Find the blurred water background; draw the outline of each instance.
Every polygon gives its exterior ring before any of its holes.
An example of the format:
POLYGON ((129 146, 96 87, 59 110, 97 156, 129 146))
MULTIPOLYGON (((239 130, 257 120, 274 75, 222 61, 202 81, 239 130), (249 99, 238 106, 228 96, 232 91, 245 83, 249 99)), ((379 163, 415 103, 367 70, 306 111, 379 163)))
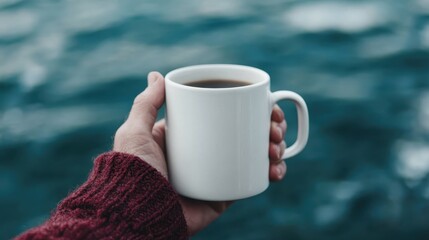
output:
MULTIPOLYGON (((311 131, 309 144, 303 153, 288 161, 288 174, 283 182, 274 184, 263 194, 237 203, 221 218, 193 239, 207 239, 429 239, 429 0, 347 0, 337 1, 303 0, 171 1, 109 0, 0 0, 0 239, 7 239, 44 221, 61 198, 85 180, 95 156, 110 149, 114 132, 126 117, 134 97, 146 86, 146 74, 154 69, 164 73, 181 66, 206 63, 238 63, 262 68, 272 75, 272 90, 288 89, 300 93, 307 101, 311 117, 311 131)), ((283 102, 289 125, 288 143, 292 143, 296 133, 296 117, 293 106, 283 102)))

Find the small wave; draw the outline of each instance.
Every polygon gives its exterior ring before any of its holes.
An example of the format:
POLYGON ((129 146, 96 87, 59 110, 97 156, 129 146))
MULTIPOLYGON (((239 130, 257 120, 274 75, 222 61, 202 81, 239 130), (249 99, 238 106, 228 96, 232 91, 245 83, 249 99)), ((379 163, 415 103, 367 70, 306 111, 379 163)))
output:
POLYGON ((0 7, 6 7, 20 2, 23 0, 0 0, 0 7))
POLYGON ((351 3, 332 1, 334 2, 315 2, 299 5, 284 13, 284 21, 289 25, 301 31, 316 32, 334 30, 353 33, 367 30, 385 24, 389 19, 386 13, 383 9, 381 5, 372 3, 351 3))
POLYGON ((11 39, 25 36, 31 34, 35 30, 38 23, 38 16, 34 12, 27 10, 18 10, 20 11, 0 12, 0 39, 11 39))
POLYGON ((415 184, 421 181, 424 177, 429 175, 429 145, 422 142, 415 142, 399 140, 396 145, 397 154, 398 158, 396 164, 396 169, 399 175, 410 182, 411 184, 415 184))
POLYGON ((103 105, 91 105, 55 108, 42 108, 38 107, 21 109, 17 108, 8 109, 0 115, 0 140, 8 139, 8 142, 21 141, 43 141, 49 139, 54 139, 68 132, 72 132, 85 127, 99 125, 103 123, 120 120, 124 117, 117 115, 116 110, 122 107, 114 104, 108 108, 103 105))

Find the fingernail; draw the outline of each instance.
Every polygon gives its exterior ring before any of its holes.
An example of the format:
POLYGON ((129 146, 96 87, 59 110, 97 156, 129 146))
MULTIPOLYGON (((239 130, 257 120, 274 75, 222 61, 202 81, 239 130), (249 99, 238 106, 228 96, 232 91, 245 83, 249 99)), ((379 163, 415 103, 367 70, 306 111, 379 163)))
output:
POLYGON ((148 84, 149 86, 156 82, 158 79, 158 75, 154 72, 150 72, 148 75, 148 84))
POLYGON ((277 159, 280 159, 280 153, 281 151, 280 146, 276 145, 276 147, 277 159))
POLYGON ((276 172, 277 171, 278 178, 282 178, 283 174, 283 170, 281 166, 279 166, 275 167, 277 168, 276 172))

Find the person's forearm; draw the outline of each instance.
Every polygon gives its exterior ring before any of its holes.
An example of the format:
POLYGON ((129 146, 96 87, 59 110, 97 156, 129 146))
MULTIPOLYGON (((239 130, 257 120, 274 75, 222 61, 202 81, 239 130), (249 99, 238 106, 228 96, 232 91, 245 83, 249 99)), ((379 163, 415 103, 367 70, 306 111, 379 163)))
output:
POLYGON ((187 227, 177 195, 164 177, 152 167, 137 157, 122 153, 110 152, 99 156, 95 161, 93 170, 86 182, 61 202, 50 218, 42 225, 29 230, 16 238, 20 240, 27 239, 100 239, 106 238, 117 239, 187 239, 187 227))

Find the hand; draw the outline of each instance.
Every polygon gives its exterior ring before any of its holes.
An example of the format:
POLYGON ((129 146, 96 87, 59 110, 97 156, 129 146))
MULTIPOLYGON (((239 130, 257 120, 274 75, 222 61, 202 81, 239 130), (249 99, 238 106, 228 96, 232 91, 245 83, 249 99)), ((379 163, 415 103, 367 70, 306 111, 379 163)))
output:
MULTIPOLYGON (((128 153, 139 157, 155 168, 168 180, 168 176, 167 165, 165 157, 165 124, 164 119, 156 123, 157 111, 164 103, 165 93, 165 82, 163 76, 157 72, 151 72, 148 76, 148 87, 136 97, 128 118, 124 124, 117 131, 115 137, 113 151, 128 153)), ((189 234, 192 235, 205 227, 221 215, 232 202, 209 202, 180 197, 180 201, 188 227, 189 234)), ((286 164, 281 158, 286 146, 284 141, 283 141, 286 129, 286 122, 282 110, 276 105, 273 110, 271 118, 270 140, 269 149, 270 166, 269 171, 269 177, 271 181, 278 181, 282 179, 286 172, 286 164)))

